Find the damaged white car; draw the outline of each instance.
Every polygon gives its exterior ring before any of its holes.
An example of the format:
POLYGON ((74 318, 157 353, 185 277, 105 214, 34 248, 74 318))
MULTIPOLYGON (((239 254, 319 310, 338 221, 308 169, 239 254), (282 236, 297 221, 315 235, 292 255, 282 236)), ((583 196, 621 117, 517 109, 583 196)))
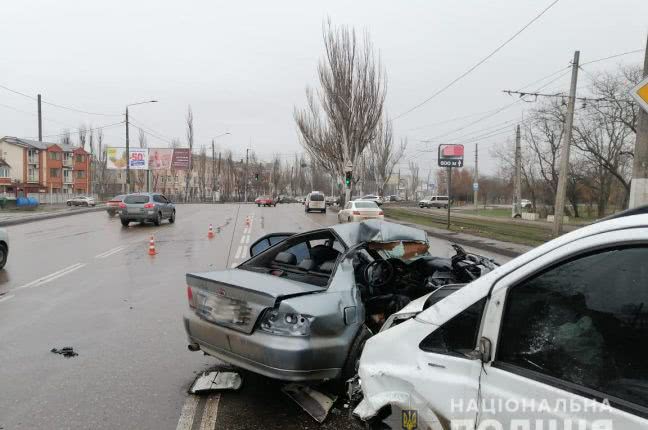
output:
POLYGON ((379 429, 386 423, 392 428, 446 429, 606 429, 640 430, 648 428, 648 363, 645 345, 648 335, 648 214, 635 211, 577 230, 538 247, 465 286, 446 286, 413 302, 389 318, 383 331, 367 341, 360 362, 359 370, 363 399, 353 413, 379 429))
POLYGON ((212 272, 187 274, 189 309, 184 318, 190 350, 201 351, 241 368, 276 379, 287 381, 346 380, 356 374, 357 362, 365 341, 380 329, 386 319, 415 299, 449 283, 470 281, 493 269, 495 265, 490 259, 466 253, 459 247, 453 258, 434 257, 430 252, 426 233, 422 230, 377 220, 370 220, 365 222, 339 225, 298 234, 274 233, 260 238, 251 247, 252 258, 233 269, 212 272))

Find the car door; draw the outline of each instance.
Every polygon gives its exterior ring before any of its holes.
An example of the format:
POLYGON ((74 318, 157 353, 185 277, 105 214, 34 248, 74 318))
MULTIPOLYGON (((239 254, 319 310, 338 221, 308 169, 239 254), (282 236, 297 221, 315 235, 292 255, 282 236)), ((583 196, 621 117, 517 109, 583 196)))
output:
POLYGON ((169 200, 163 195, 159 195, 163 209, 163 215, 166 217, 171 217, 171 216, 173 209, 172 205, 171 205, 169 200))
POLYGON ((551 428, 638 430, 648 428, 648 363, 645 345, 648 332, 648 228, 634 228, 584 238, 552 251, 505 276, 496 284, 488 308, 482 335, 494 345, 493 361, 485 365, 481 380, 480 392, 483 400, 478 420, 482 423, 492 419, 507 428, 512 425, 551 428))

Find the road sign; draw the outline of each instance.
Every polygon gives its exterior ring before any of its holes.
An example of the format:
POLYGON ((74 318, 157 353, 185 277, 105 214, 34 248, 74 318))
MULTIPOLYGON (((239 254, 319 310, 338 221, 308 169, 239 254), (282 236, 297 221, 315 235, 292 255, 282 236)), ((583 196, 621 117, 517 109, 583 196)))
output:
POLYGON ((479 184, 476 182, 474 182, 473 185, 473 189, 474 191, 478 191, 479 189, 479 184))
POLYGON ((464 146, 459 144, 441 144, 438 148, 438 166, 443 167, 463 167, 464 151, 464 146))
POLYGON ((353 163, 351 161, 347 161, 347 163, 345 165, 345 172, 352 172, 353 168, 353 163))
POLYGON ((631 90, 630 94, 637 103, 648 113, 648 76, 637 85, 631 90))

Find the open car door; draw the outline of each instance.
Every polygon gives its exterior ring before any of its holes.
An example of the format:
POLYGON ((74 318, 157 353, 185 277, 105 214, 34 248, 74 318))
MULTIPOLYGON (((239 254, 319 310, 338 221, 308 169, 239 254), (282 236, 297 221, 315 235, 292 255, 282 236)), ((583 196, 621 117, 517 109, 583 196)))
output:
POLYGON ((263 236, 254 242, 250 247, 250 256, 253 257, 259 254, 269 248, 283 241, 297 233, 289 232, 278 232, 274 233, 271 233, 263 236))

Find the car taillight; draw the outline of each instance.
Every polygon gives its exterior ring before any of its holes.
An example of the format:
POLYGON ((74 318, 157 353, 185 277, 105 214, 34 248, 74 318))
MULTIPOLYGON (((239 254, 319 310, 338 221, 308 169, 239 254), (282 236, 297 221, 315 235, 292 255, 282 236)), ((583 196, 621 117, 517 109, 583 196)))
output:
POLYGON ((143 208, 144 207, 146 209, 151 209, 155 207, 155 205, 154 204, 149 202, 149 203, 144 204, 143 208))
POLYGON ((383 211, 379 211, 378 214, 380 216, 384 216, 384 212, 383 211))
POLYGON ((353 211, 352 214, 355 215, 360 215, 360 212, 358 211, 353 211))
POLYGON ((126 204, 122 202, 119 203, 119 208, 125 209, 126 208, 126 204))
POLYGON ((189 303, 189 307, 193 309, 195 309, 195 305, 193 297, 193 292, 191 287, 189 286, 187 286, 187 298, 189 303))

